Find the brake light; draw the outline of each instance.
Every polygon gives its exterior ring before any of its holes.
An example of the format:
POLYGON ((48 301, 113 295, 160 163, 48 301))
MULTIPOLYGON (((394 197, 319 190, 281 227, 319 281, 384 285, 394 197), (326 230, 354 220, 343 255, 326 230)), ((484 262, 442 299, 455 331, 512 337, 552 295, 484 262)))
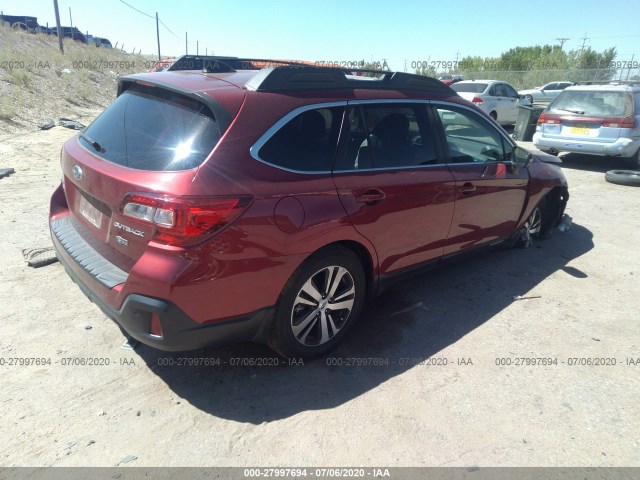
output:
POLYGON ((485 103, 483 102, 485 101, 481 98, 477 96, 474 96, 473 100, 472 98, 472 103, 480 105, 479 104, 485 103))
POLYGON ((603 127, 618 128, 636 128, 636 120, 634 116, 630 115, 631 116, 616 118, 608 118, 603 121, 602 125, 603 127))
POLYGON ((560 118, 556 116, 548 114, 549 113, 545 114, 545 112, 541 113, 538 119, 537 124, 540 125, 544 123, 549 124, 560 124, 561 122, 560 118))
POLYGON ((182 246, 194 245, 210 237, 235 220, 248 206, 253 198, 249 196, 225 197, 175 197, 163 195, 142 193, 128 193, 124 198, 121 204, 122 214, 141 221, 155 225, 156 231, 153 240, 167 245, 182 246))

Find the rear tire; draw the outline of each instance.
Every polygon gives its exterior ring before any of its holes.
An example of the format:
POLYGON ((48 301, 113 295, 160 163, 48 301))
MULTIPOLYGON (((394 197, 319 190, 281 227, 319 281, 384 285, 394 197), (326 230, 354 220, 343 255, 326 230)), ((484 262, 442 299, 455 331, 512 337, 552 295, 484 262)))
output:
POLYGON ((285 357, 295 357, 312 358, 327 353, 338 345, 358 318, 364 304, 366 285, 364 270, 357 256, 349 249, 336 246, 319 251, 306 260, 292 276, 284 287, 276 306, 275 316, 270 335, 269 344, 273 350, 285 357))
POLYGON ((626 158, 626 162, 628 167, 632 170, 640 170, 640 147, 633 156, 626 158))

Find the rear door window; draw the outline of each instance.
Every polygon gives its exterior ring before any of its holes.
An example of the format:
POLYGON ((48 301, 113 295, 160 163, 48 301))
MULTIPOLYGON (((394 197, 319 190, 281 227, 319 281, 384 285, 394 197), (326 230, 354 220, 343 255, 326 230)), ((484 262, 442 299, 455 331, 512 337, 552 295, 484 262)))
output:
POLYGON ((344 108, 340 107, 332 107, 305 110, 290 120, 268 139, 258 152, 258 157, 263 161, 273 165, 291 170, 306 172, 326 172, 331 171, 336 149, 344 108))
POLYGON ((336 169, 345 170, 358 170, 398 168, 437 164, 438 162, 433 133, 429 128, 426 115, 426 110, 423 104, 368 104, 352 107, 347 114, 350 131, 345 157, 336 169))
POLYGON ((507 84, 504 84, 504 88, 506 92, 506 96, 512 98, 518 98, 518 94, 516 90, 514 88, 507 84))
POLYGON ((504 84, 500 83, 494 85, 495 96, 503 97, 507 97, 508 96, 507 91, 504 84))
POLYGON ((87 128, 79 138, 80 143, 93 153, 113 163, 138 170, 159 171, 172 171, 185 170, 197 167, 205 160, 219 141, 221 134, 218 124, 212 112, 203 104, 193 99, 157 88, 140 87, 136 86, 125 91, 87 128))

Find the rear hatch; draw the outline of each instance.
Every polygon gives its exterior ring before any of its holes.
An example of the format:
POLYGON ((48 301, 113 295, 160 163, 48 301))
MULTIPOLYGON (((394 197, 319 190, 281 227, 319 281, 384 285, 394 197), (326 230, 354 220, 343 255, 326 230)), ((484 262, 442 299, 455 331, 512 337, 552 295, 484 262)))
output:
MULTIPOLYGON (((121 82, 119 96, 88 128, 65 144, 61 158, 65 194, 75 228, 98 253, 121 269, 128 271, 145 250, 150 241, 170 244, 169 237, 184 237, 195 232, 186 230, 183 216, 190 213, 189 201, 182 198, 200 167, 209 157, 240 108, 244 95, 240 89, 220 81, 219 93, 226 95, 222 104, 205 94, 133 79, 121 82)), ((160 74, 152 74, 159 80, 167 80, 160 74)))
POLYGON ((624 129, 635 128, 636 120, 633 114, 633 100, 630 92, 619 90, 593 90, 567 89, 560 94, 540 116, 538 122, 544 137, 553 138, 555 137, 572 141, 583 142, 613 143, 622 135, 626 133, 624 129))

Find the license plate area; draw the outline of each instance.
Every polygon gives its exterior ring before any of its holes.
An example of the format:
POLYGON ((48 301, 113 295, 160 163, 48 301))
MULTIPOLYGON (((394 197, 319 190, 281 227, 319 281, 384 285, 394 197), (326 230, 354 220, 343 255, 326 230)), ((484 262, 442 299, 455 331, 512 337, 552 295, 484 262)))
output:
POLYGON ((79 211, 82 216, 91 224, 98 229, 100 229, 102 224, 103 214, 94 206, 88 201, 84 195, 80 195, 79 211))
POLYGON ((570 127, 570 133, 576 135, 589 135, 590 129, 587 125, 581 125, 577 124, 570 127))

